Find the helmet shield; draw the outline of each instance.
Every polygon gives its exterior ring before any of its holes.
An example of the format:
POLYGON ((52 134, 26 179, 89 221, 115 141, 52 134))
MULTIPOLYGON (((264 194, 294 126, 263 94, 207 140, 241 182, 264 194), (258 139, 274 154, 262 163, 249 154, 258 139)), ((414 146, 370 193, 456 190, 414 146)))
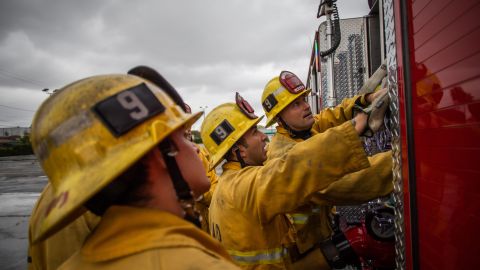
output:
POLYGON ((281 85, 285 87, 290 93, 294 94, 298 94, 304 90, 306 89, 304 85, 301 81, 296 75, 291 72, 287 71, 282 71, 280 74, 279 78, 281 85))

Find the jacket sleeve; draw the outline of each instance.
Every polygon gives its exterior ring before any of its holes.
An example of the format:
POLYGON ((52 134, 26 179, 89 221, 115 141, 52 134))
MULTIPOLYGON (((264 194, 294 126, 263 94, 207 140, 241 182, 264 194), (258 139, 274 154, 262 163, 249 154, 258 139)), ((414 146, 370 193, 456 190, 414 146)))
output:
POLYGON ((215 171, 216 170, 208 170, 210 163, 210 157, 206 149, 202 146, 199 147, 200 151, 198 154, 207 173, 206 174, 210 181, 210 189, 206 192, 203 194, 203 198, 200 202, 206 206, 207 207, 209 206, 212 198, 212 196, 218 182, 218 177, 215 171))
POLYGON ((207 177, 209 178, 210 182, 210 189, 205 193, 203 195, 202 203, 204 203, 207 207, 209 206, 218 181, 218 177, 215 172, 215 170, 212 170, 207 173, 207 177))
POLYGON ((369 157, 371 167, 346 175, 339 180, 333 183, 326 188, 312 195, 311 202, 320 205, 349 205, 362 203, 388 194, 393 191, 393 185, 392 180, 393 176, 392 171, 392 160, 391 151, 377 154, 372 157, 369 157))
POLYGON ((319 133, 323 132, 329 128, 337 126, 343 123, 348 120, 352 119, 353 115, 353 109, 355 104, 362 106, 368 105, 365 99, 365 95, 361 96, 355 96, 351 98, 344 99, 341 104, 333 108, 328 108, 323 110, 318 114, 314 116, 315 120, 312 130, 319 133))
POLYGON ((308 198, 312 193, 324 189, 344 175, 366 168, 370 165, 360 140, 351 123, 348 122, 338 127, 332 128, 305 141, 297 144, 284 156, 269 161, 263 166, 251 166, 240 171, 235 177, 239 177, 234 188, 233 200, 237 208, 254 215, 263 223, 267 222, 276 215, 295 210, 298 206, 307 202, 308 198))

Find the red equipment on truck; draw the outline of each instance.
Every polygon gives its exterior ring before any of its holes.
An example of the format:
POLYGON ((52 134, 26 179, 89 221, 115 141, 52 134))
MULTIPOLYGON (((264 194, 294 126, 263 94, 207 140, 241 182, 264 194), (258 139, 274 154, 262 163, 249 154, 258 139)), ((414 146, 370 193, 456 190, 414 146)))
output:
POLYGON ((321 0, 317 17, 325 16, 327 20, 320 25, 315 35, 307 82, 312 91, 309 101, 313 110, 317 112, 361 91, 374 90, 361 87, 365 85, 377 85, 385 74, 384 83, 388 87, 391 103, 385 131, 370 139, 365 139, 365 149, 371 153, 391 148, 393 153, 394 192, 391 197, 360 206, 338 207, 337 231, 340 238, 348 240, 348 248, 354 251, 353 265, 362 269, 470 269, 477 268, 476 256, 480 253, 480 238, 477 234, 480 218, 480 67, 480 2, 476 0, 369 0, 370 13, 361 18, 339 19, 336 13, 335 0, 321 0), (377 74, 366 84, 367 79, 377 70, 377 74))

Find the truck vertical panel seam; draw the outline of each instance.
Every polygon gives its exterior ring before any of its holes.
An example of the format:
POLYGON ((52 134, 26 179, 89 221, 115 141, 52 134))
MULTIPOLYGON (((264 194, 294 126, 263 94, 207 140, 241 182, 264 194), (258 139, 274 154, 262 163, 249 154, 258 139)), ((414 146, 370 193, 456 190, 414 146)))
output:
POLYGON ((405 96, 406 125, 407 129, 406 131, 407 141, 409 185, 410 213, 410 224, 412 248, 412 265, 413 269, 420 269, 419 260, 419 241, 418 222, 417 199, 417 190, 415 147, 415 141, 413 119, 413 96, 412 77, 411 70, 415 64, 410 62, 409 31, 409 23, 408 5, 407 1, 400 1, 400 14, 402 41, 402 49, 404 82, 405 96))
POLYGON ((396 269, 403 270, 406 268, 406 235, 404 203, 405 196, 403 179, 402 162, 402 147, 400 118, 400 108, 398 83, 397 46, 395 26, 394 0, 384 0, 383 12, 385 43, 385 55, 387 60, 388 82, 388 92, 391 99, 390 108, 392 113, 390 119, 392 135, 392 166, 393 179, 392 181, 394 189, 393 193, 395 217, 395 237, 396 269))

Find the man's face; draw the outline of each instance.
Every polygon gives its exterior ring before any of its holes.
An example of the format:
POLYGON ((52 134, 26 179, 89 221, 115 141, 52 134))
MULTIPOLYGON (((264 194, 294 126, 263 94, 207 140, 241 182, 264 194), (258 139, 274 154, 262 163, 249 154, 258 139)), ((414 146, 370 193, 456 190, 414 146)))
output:
POLYGON ((294 130, 299 131, 307 130, 311 129, 314 123, 314 119, 309 105, 306 100, 306 96, 302 95, 296 99, 280 112, 278 116, 282 118, 284 122, 286 122, 288 126, 294 130))
POLYGON ((249 165, 255 166, 259 166, 263 165, 263 162, 267 159, 266 152, 266 144, 267 136, 262 132, 257 129, 257 126, 254 126, 247 131, 242 137, 243 139, 244 145, 240 144, 239 145, 241 155, 245 162, 249 165))

